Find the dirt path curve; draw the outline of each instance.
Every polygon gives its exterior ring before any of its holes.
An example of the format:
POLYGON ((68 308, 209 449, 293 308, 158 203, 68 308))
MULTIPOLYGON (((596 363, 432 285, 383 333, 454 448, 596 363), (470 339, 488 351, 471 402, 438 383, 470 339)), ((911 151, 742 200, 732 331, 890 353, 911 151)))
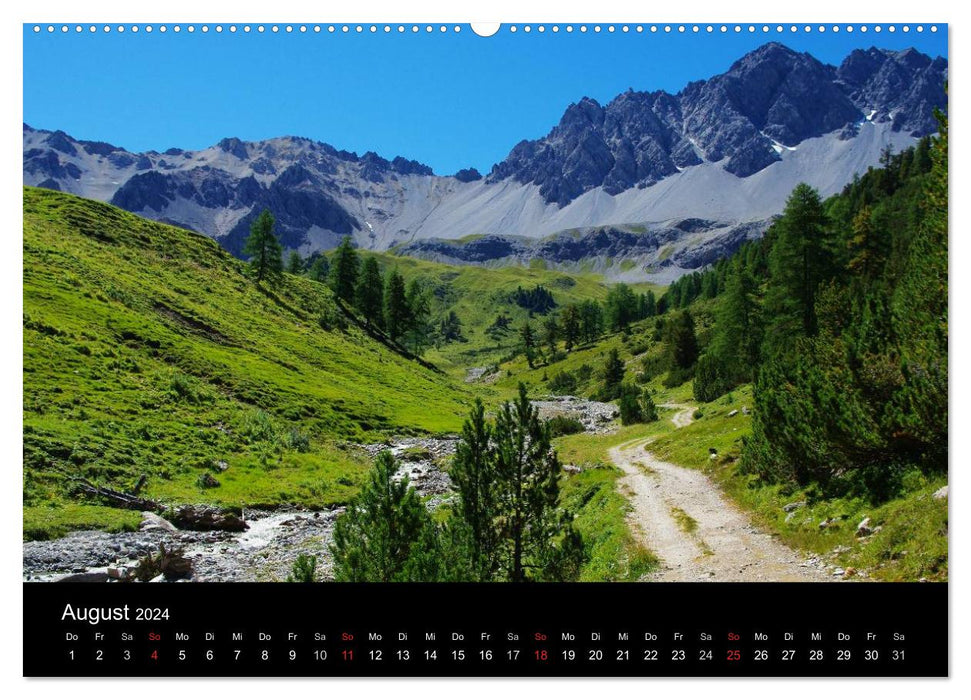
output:
MULTIPOLYGON (((627 474, 619 480, 621 490, 630 500, 633 510, 630 516, 635 535, 662 560, 661 568, 649 578, 656 581, 833 581, 821 564, 811 561, 754 527, 746 516, 724 496, 718 486, 700 471, 688 469, 658 460, 644 448, 651 441, 640 439, 614 447, 609 453, 611 460, 627 474)), ((694 408, 677 406, 684 409, 672 419, 678 425, 679 416, 686 415, 689 423, 694 408)))
POLYGON ((670 419, 676 428, 683 428, 690 424, 693 420, 693 414, 697 407, 684 404, 666 403, 668 404, 659 404, 659 408, 676 409, 678 412, 670 419))

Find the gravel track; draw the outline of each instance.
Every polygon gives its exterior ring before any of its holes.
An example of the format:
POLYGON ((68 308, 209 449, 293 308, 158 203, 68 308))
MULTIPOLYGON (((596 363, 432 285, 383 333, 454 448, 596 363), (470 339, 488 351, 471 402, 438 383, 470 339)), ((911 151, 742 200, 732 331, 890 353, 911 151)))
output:
MULTIPOLYGON (((661 568, 648 577, 655 581, 734 581, 741 582, 810 581, 833 581, 821 563, 809 559, 753 526, 748 517, 725 497, 718 486, 703 473, 659 460, 646 449, 651 441, 640 439, 612 448, 609 453, 611 459, 626 475, 619 480, 619 487, 632 504, 630 522, 635 536, 661 559, 661 568)), ((678 405, 667 405, 680 410, 671 420, 679 428, 690 423, 694 407, 678 405)))

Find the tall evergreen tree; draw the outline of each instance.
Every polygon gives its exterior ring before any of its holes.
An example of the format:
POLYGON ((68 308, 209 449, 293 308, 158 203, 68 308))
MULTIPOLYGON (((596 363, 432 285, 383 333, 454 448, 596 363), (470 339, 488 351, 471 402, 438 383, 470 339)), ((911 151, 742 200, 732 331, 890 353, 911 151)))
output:
POLYGON ((301 255, 296 250, 292 250, 287 259, 286 271, 290 273, 298 275, 304 273, 304 261, 301 255))
POLYGON ((330 272, 331 287, 338 298, 349 304, 353 304, 358 281, 360 263, 359 256, 353 245, 350 236, 345 236, 335 251, 332 260, 330 272))
POLYGON ((431 331, 429 320, 431 311, 428 296, 424 286, 420 280, 416 278, 409 283, 406 295, 406 302, 408 310, 408 333, 414 354, 420 356, 428 343, 428 338, 431 331))
POLYGON ((818 192, 806 184, 799 184, 788 198, 782 217, 774 224, 775 238, 769 257, 770 276, 766 294, 767 317, 771 320, 765 332, 768 354, 775 354, 791 347, 794 337, 815 335, 817 327, 816 301, 821 284, 834 273, 832 237, 827 227, 827 221, 818 192))
POLYGON ((630 384, 622 384, 620 388, 620 393, 618 405, 622 425, 629 425, 644 422, 644 416, 642 406, 640 401, 639 392, 636 387, 630 384))
POLYGON ((438 335, 441 341, 445 343, 464 340, 462 332, 462 324, 460 319, 454 310, 449 310, 441 319, 439 324, 438 335))
POLYGON ((603 370, 603 385, 598 398, 604 401, 608 401, 619 397, 625 374, 625 368, 624 364, 620 358, 617 348, 611 348, 608 354, 603 370))
POLYGON ((939 130, 930 147, 931 170, 923 189, 920 207, 923 216, 909 250, 907 266, 892 299, 892 314, 902 362, 902 372, 906 382, 893 401, 899 432, 920 445, 928 460, 941 470, 948 469, 948 359, 949 337, 948 294, 948 116, 937 111, 939 130))
POLYGON ((651 394, 650 389, 645 388, 642 395, 642 414, 644 422, 654 422, 659 420, 659 416, 656 405, 651 394))
POLYGON ((657 303, 656 296, 652 290, 648 290, 647 292, 641 295, 641 299, 639 313, 640 319, 651 318, 657 314, 657 303))
POLYGON ((309 277, 318 282, 324 283, 328 281, 330 268, 327 258, 322 254, 316 254, 313 258, 307 271, 309 277))
POLYGON ((410 319, 410 311, 408 305, 404 279, 396 267, 389 273, 385 290, 385 329, 393 342, 399 342, 408 330, 410 319))
POLYGON ((872 218, 872 209, 868 206, 863 206, 857 213, 852 222, 852 235, 848 243, 850 259, 847 266, 849 271, 869 279, 875 277, 881 269, 888 253, 889 237, 882 232, 876 230, 872 218))
POLYGON ((601 304, 594 300, 587 299, 581 303, 580 308, 581 333, 585 342, 589 343, 597 340, 603 332, 604 326, 603 310, 601 304))
POLYGON ((544 319, 543 328, 543 340, 548 349, 551 360, 556 353, 561 331, 557 316, 551 313, 544 319))
POLYGON ((566 351, 570 351, 579 342, 581 333, 581 320, 579 308, 574 304, 570 304, 562 311, 562 333, 566 351))
POLYGON ((275 222, 273 215, 268 209, 264 209, 252 223, 250 227, 250 234, 244 245, 243 253, 249 257, 249 265, 252 272, 256 277, 257 282, 261 282, 265 279, 278 276, 283 270, 282 247, 273 233, 275 222))
POLYGON ((714 331, 708 354, 716 358, 718 364, 726 374, 724 378, 730 385, 752 381, 754 370, 758 364, 763 333, 759 306, 757 298, 757 285, 753 277, 742 265, 736 264, 727 279, 725 292, 719 300, 716 309, 714 331))
POLYGON ((377 260, 372 256, 367 256, 364 260, 356 292, 356 306, 364 317, 368 329, 372 326, 383 327, 384 283, 377 260))
POLYGON ((520 329, 520 340, 522 351, 527 360, 528 366, 533 369, 536 355, 536 347, 535 334, 531 327, 528 318, 520 329))
POLYGON ((392 582, 410 580, 427 580, 428 575, 415 559, 425 560, 423 554, 430 547, 434 525, 422 501, 406 477, 394 479, 397 465, 391 453, 386 451, 379 455, 365 485, 335 522, 333 543, 330 548, 334 558, 334 578, 341 582, 392 582))
POLYGON ((465 422, 449 474, 458 494, 456 515, 462 523, 467 539, 465 549, 475 581, 492 581, 497 574, 499 565, 498 550, 497 508, 495 484, 496 476, 495 455, 491 445, 493 431, 485 418, 484 406, 480 398, 476 398, 469 417, 465 422))
POLYGON ((608 292, 605 307, 605 313, 609 328, 613 331, 625 331, 637 317, 638 305, 637 298, 632 289, 626 283, 617 283, 608 292))
POLYGON ((667 322, 664 329, 668 364, 668 375, 665 381, 666 385, 673 386, 679 385, 691 377, 699 352, 698 342, 696 337, 694 320, 689 311, 684 310, 674 314, 667 322))
POLYGON ((561 466, 555 452, 551 448, 549 433, 529 399, 525 385, 520 383, 517 401, 502 406, 497 416, 494 431, 496 478, 495 486, 498 509, 500 565, 503 578, 515 582, 531 580, 574 580, 578 577, 583 555, 582 541, 571 525, 572 517, 559 509, 559 481, 561 466))

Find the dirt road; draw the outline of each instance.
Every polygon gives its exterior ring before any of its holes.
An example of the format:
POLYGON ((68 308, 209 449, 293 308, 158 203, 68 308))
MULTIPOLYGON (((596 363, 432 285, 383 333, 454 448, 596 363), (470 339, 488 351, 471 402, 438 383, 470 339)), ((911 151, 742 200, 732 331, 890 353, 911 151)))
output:
MULTIPOLYGON (((703 473, 658 460, 644 448, 650 441, 638 440, 611 449, 609 458, 627 474, 619 482, 621 490, 630 500, 633 510, 630 517, 635 535, 662 560, 661 568, 649 578, 658 581, 835 581, 818 561, 810 560, 754 527, 746 516, 725 497, 717 485, 703 473)), ((693 408, 677 406, 682 409, 672 420, 678 428, 690 422, 693 408)))

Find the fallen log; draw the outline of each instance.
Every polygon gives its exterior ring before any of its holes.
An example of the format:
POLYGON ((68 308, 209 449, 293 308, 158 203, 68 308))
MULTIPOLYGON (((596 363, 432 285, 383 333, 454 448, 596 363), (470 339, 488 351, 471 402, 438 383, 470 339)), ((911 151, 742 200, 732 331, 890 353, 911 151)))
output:
POLYGON ((163 505, 149 499, 145 499, 130 493, 122 492, 97 486, 83 479, 77 479, 77 487, 84 493, 106 499, 121 507, 135 510, 159 512, 165 509, 163 505))

